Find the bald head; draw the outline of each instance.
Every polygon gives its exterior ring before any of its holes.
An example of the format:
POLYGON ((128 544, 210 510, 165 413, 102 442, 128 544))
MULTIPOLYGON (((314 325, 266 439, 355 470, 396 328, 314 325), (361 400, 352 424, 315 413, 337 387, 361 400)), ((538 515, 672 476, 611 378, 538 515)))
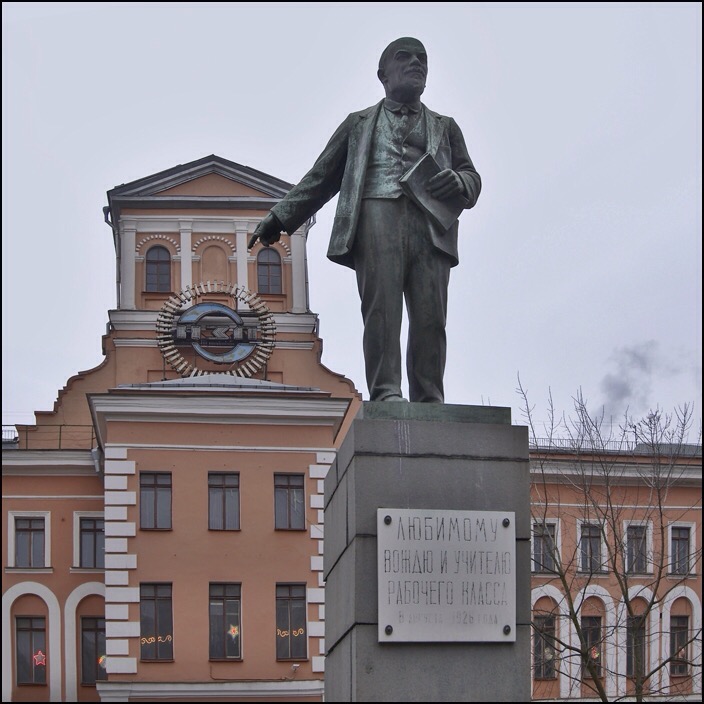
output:
POLYGON ((377 75, 384 86, 387 97, 400 102, 417 102, 424 89, 427 75, 427 54, 423 45, 419 40, 409 37, 404 37, 393 41, 384 50, 380 58, 377 75))
POLYGON ((384 64, 389 57, 393 55, 397 49, 402 47, 405 48, 408 46, 414 47, 418 47, 425 53, 425 49, 421 41, 411 37, 402 37, 391 42, 384 50, 381 55, 379 62, 379 69, 383 69, 384 64))

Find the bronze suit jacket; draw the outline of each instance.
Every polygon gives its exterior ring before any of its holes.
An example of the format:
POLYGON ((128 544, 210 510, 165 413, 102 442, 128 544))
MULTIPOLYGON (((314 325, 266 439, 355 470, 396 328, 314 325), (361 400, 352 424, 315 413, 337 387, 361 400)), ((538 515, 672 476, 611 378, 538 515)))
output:
MULTIPOLYGON (((334 196, 340 193, 327 255, 332 261, 354 268, 352 252, 360 209, 366 168, 372 144, 373 131, 384 100, 376 105, 349 115, 336 131, 311 169, 302 179, 272 211, 282 224, 287 232, 292 233, 334 196)), ((460 129, 452 118, 437 114, 424 106, 427 129, 427 151, 433 155, 441 168, 451 168, 461 177, 466 189, 466 208, 473 208, 481 189, 481 180, 471 161, 460 129)), ((458 262, 457 238, 458 234, 458 221, 446 232, 426 217, 434 246, 449 256, 454 267, 458 262)))

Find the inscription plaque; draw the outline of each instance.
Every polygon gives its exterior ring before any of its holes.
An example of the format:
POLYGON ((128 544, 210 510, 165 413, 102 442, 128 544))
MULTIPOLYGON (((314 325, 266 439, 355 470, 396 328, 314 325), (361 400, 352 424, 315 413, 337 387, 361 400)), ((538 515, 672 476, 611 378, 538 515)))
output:
POLYGON ((514 642, 516 638, 515 519, 514 512, 404 509, 381 509, 377 510, 378 548, 378 642, 457 642, 461 641, 514 642))

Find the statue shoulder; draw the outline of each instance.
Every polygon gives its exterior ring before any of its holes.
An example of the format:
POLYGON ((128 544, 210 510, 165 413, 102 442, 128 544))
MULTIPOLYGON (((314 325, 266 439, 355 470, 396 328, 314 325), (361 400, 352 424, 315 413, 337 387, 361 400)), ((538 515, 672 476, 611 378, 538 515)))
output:
POLYGON ((424 104, 423 105, 424 109, 429 116, 437 119, 449 122, 454 122, 454 119, 448 116, 443 115, 434 111, 429 108, 424 104))
POLYGON ((349 115, 347 119, 349 121, 357 121, 361 119, 366 119, 375 116, 381 108, 383 100, 378 103, 374 105, 359 111, 354 112, 349 115))

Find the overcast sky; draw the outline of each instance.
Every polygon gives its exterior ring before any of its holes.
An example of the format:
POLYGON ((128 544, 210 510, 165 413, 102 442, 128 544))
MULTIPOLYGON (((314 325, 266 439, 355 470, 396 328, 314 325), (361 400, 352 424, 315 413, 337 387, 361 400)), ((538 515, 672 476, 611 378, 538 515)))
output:
MULTIPOLYGON (((521 420, 516 385, 519 372, 541 419, 550 388, 558 410, 567 410, 580 386, 591 409, 619 417, 627 407, 636 415, 693 402, 697 421, 701 415, 701 26, 701 3, 25 3, 3 2, 3 424, 31 421, 34 410, 49 410, 68 377, 99 364, 108 311, 116 305, 113 243, 102 213, 108 189, 214 153, 293 183, 302 178, 346 114, 376 103, 384 94, 375 72, 382 48, 398 36, 416 36, 430 55, 424 103, 458 122, 484 186, 478 204, 460 220, 460 264, 451 274, 446 402, 512 406, 514 422, 521 420)), ((319 314, 325 365, 352 378, 367 399, 361 347, 362 327, 354 273, 325 259, 335 200, 322 208, 308 241, 311 309, 319 314)))

